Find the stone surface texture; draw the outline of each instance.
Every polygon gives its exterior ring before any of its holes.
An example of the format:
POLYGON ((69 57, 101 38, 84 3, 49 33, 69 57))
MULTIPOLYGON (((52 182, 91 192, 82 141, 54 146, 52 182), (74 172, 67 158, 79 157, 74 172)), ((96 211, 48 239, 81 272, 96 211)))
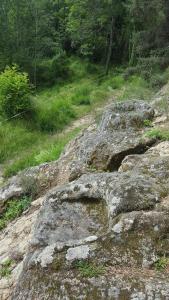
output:
POLYGON ((7 257, 13 257, 15 263, 11 276, 7 283, 3 278, 0 282, 4 286, 0 290, 3 299, 21 300, 48 299, 83 299, 87 300, 112 299, 169 299, 169 286, 167 258, 169 252, 169 142, 159 142, 146 137, 146 122, 154 120, 154 110, 150 105, 141 101, 130 101, 123 103, 111 104, 105 112, 99 125, 93 125, 68 145, 60 159, 56 162, 29 169, 12 178, 0 191, 1 211, 12 196, 12 190, 20 197, 25 189, 23 178, 29 179, 26 188, 31 189, 30 183, 36 181, 38 195, 40 186, 44 193, 44 197, 34 202, 27 213, 19 219, 10 224, 2 233, 2 237, 0 241, 0 256, 3 260, 7 257), (165 258, 165 265, 162 273, 157 271, 157 262, 165 258), (8 245, 10 251, 6 251, 8 245))

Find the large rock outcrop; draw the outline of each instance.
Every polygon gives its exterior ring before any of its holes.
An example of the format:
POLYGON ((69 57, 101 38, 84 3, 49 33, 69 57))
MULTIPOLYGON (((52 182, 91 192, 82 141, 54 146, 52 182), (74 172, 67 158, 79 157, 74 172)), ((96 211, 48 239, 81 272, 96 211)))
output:
POLYGON ((118 103, 110 105, 103 115, 100 125, 98 126, 94 124, 86 130, 77 138, 68 145, 60 159, 55 162, 43 164, 39 166, 31 168, 25 171, 21 172, 16 176, 12 177, 0 190, 0 212, 8 199, 15 197, 19 197, 26 193, 40 194, 44 193, 52 187, 58 185, 74 180, 84 174, 102 170, 105 171, 113 171, 117 170, 121 162, 126 155, 137 153, 144 153, 148 147, 154 143, 154 139, 143 137, 144 127, 144 122, 147 120, 152 120, 154 116, 154 110, 147 104, 141 101, 131 101, 123 103, 118 103))
POLYGON ((47 196, 38 216, 29 252, 25 260, 23 270, 13 299, 90 299, 106 299, 133 299, 135 293, 137 299, 144 299, 150 294, 154 295, 154 299, 168 299, 169 295, 169 281, 163 276, 159 279, 155 272, 145 276, 140 271, 140 276, 132 274, 134 268, 151 268, 158 259, 159 255, 163 257, 168 254, 169 242, 168 236, 169 224, 169 200, 167 196, 169 192, 169 142, 164 142, 153 148, 143 155, 134 155, 126 157, 121 166, 119 172, 84 175, 79 179, 62 187, 53 189, 47 196), (97 266, 104 266, 104 273, 97 278, 85 279, 73 262, 81 260, 97 266), (135 276, 132 284, 125 273, 125 268, 130 268, 131 276, 135 276), (124 269, 124 276, 120 277, 118 273, 118 268, 124 269), (118 297, 113 296, 116 290, 118 297), (114 273, 112 278, 112 269, 114 273))
MULTIPOLYGON (((23 217, 12 225, 19 232, 19 223, 25 217, 25 224, 29 220, 31 224, 35 223, 29 233, 30 243, 21 235, 24 245, 18 237, 18 247, 22 257, 12 273, 11 288, 8 287, 5 299, 22 300, 57 299, 83 299, 88 300, 113 299, 169 299, 169 286, 167 262, 169 243, 169 142, 155 143, 155 139, 145 138, 147 120, 152 121, 154 117, 154 112, 151 106, 141 101, 112 104, 104 113, 99 126, 94 125, 82 133, 82 135, 69 144, 59 161, 33 168, 21 173, 10 181, 1 191, 1 210, 12 194, 12 181, 18 182, 15 187, 20 188, 19 195, 26 191, 22 180, 26 176, 28 182, 27 186, 31 188, 31 180, 35 181, 38 188, 42 186, 44 191, 49 191, 38 204, 41 208, 39 212, 34 207, 23 217), (163 273, 158 273, 155 266, 160 266, 160 260, 163 260, 163 273), (12 290, 12 297, 8 296, 12 290), (11 193, 7 195, 8 188, 11 193), (19 279, 16 275, 20 274, 19 279)), ((16 251, 13 243, 14 237, 7 228, 3 233, 3 243, 6 243, 5 236, 9 234, 8 243, 16 251)), ((5 246, 2 253, 0 248, 0 256, 5 258, 5 246)))
POLYGON ((28 250, 23 263, 23 267, 12 299, 16 300, 25 299, 133 299, 169 299, 169 282, 165 273, 159 276, 154 267, 155 262, 161 257, 167 256, 169 243, 168 236, 169 223, 168 219, 169 209, 169 142, 164 142, 151 148, 155 141, 144 136, 145 129, 144 125, 146 120, 152 120, 154 115, 153 109, 143 102, 127 102, 113 105, 106 111, 98 128, 94 126, 87 130, 83 134, 70 144, 59 161, 45 166, 53 167, 58 170, 53 177, 51 186, 55 186, 47 194, 37 218, 28 250))

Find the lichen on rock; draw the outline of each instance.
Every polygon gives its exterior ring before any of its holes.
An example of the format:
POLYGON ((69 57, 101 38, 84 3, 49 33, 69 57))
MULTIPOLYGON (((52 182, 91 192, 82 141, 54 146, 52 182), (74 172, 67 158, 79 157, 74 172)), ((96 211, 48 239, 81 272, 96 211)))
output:
POLYGON ((144 137, 144 120, 153 120, 154 112, 151 106, 141 101, 130 102, 113 104, 106 110, 98 127, 94 126, 83 132, 80 136, 70 143, 59 160, 48 165, 35 168, 25 171, 30 175, 32 171, 36 179, 40 177, 41 172, 49 174, 46 178, 46 185, 48 192, 45 196, 32 231, 31 240, 24 254, 23 268, 12 295, 12 300, 39 299, 127 299, 146 299, 150 294, 165 300, 169 295, 169 280, 163 274, 159 282, 159 276, 154 267, 155 263, 159 257, 168 254, 169 241, 168 237, 169 223, 169 203, 168 199, 169 191, 169 142, 162 142, 156 145, 154 139, 144 137), (75 264, 80 261, 86 261, 87 274, 95 267, 97 272, 99 266, 103 266, 104 272, 92 278, 84 278, 75 264), (51 190, 47 187, 50 181, 51 190), (49 168, 55 172, 48 172, 49 168))

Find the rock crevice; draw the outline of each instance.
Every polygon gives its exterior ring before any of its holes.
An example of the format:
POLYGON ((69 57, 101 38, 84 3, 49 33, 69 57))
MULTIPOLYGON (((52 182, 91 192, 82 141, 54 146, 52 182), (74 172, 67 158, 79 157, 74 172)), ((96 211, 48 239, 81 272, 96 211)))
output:
MULTIPOLYGON (((147 299, 147 282, 149 282, 149 294, 169 297, 169 283, 165 276, 158 285, 158 275, 153 266, 160 256, 167 256, 169 244, 168 232, 169 226, 168 218, 169 214, 169 142, 165 142, 155 145, 155 140, 145 136, 146 129, 145 124, 147 120, 152 121, 154 116, 154 111, 151 106, 141 101, 130 101, 125 103, 117 103, 110 106, 103 115, 100 125, 91 127, 69 144, 59 161, 27 170, 10 181, 7 186, 3 188, 3 194, 10 186, 10 198, 11 196, 11 181, 15 180, 15 187, 20 188, 19 194, 23 194, 24 188, 20 180, 21 176, 32 176, 40 187, 43 182, 42 172, 46 177, 44 189, 52 187, 44 197, 43 203, 34 226, 30 243, 27 249, 21 273, 12 296, 12 300, 39 299, 89 299, 89 294, 91 300, 102 299, 133 299, 134 295, 136 299, 147 299), (121 276, 117 271, 112 275, 112 271, 115 267, 124 269, 153 268, 150 278, 146 282, 140 271, 140 276, 136 276, 135 281, 132 285, 128 276, 121 276), (80 267, 75 263, 80 261, 84 262, 80 267), (83 278, 86 271, 89 278, 83 278), (96 275, 90 279, 92 271, 96 275)), ((6 196, 0 199, 2 206, 9 197, 6 192, 6 196)))

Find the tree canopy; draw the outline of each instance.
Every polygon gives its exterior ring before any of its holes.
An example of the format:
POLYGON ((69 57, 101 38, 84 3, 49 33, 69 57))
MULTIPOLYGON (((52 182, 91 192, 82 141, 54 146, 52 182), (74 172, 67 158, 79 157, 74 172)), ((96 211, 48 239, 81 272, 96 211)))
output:
POLYGON ((154 63, 162 68, 169 64, 169 5, 167 0, 80 0, 1 0, 0 5, 0 70, 3 71, 7 65, 18 64, 22 70, 28 72, 31 80, 35 85, 52 77, 61 76, 62 70, 65 74, 65 69, 63 66, 66 62, 66 57, 72 55, 77 55, 88 59, 95 62, 105 64, 107 69, 111 63, 116 64, 126 63, 133 67, 139 63, 147 66, 154 63), (62 67, 57 73, 51 66, 56 66, 59 70, 59 63, 62 67), (55 61, 54 65, 51 61, 55 61))

